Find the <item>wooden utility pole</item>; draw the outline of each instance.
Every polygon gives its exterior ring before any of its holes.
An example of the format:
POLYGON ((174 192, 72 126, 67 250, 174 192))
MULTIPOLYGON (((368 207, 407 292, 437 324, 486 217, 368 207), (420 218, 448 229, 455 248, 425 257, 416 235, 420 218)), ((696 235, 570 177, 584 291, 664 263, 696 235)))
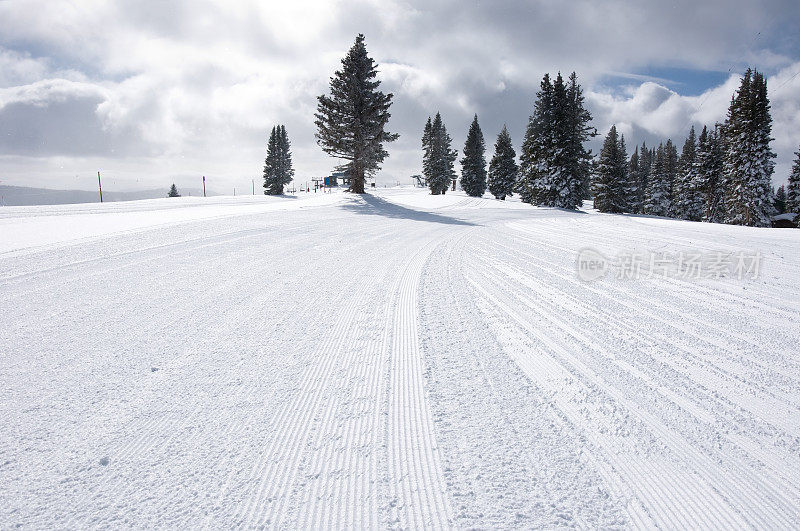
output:
POLYGON ((98 180, 99 190, 100 200, 101 204, 103 202, 102 189, 101 181, 100 176, 100 171, 98 171, 98 180))

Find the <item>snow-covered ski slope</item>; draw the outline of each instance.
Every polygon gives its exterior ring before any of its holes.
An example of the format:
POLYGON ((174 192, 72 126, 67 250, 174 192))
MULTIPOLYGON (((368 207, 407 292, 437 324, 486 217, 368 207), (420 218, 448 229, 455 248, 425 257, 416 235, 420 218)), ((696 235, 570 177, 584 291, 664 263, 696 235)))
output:
POLYGON ((117 204, 0 209, 0 528, 172 527, 401 528, 543 527, 790 528, 800 526, 800 231, 747 228, 547 209, 450 193, 439 198, 411 189, 379 190, 360 198, 341 193, 289 198, 180 198, 117 204), (577 252, 587 247, 609 256, 634 251, 761 252, 764 258, 757 278, 648 278, 581 281, 576 274, 577 252))

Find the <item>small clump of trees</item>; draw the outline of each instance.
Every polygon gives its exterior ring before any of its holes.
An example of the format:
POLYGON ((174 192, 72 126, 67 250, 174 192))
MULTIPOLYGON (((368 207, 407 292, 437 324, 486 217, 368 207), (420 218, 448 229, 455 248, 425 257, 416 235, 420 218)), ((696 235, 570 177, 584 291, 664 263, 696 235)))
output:
POLYGON ((454 167, 458 152, 451 148, 452 140, 438 111, 433 120, 428 117, 423 133, 422 141, 423 155, 422 173, 433 195, 445 194, 457 177, 454 167))
POLYGON ((547 73, 543 77, 534 107, 534 111, 529 120, 522 146, 519 171, 515 189, 523 202, 544 206, 574 209, 581 205, 583 200, 589 198, 592 163, 592 153, 583 145, 598 133, 590 126, 591 115, 585 107, 582 89, 577 81, 577 75, 573 72, 566 83, 559 72, 553 82, 547 73))

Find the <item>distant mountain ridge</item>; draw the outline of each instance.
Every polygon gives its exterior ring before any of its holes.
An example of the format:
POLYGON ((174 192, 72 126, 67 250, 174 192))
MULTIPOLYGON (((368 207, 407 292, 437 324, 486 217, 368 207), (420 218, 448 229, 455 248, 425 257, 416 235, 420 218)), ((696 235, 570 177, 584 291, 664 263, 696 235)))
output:
MULTIPOLYGON (((0 206, 23 206, 91 203, 100 202, 98 191, 76 190, 66 190, 0 185, 0 206)), ((103 202, 129 201, 167 197, 169 187, 164 188, 125 192, 103 191, 103 202)), ((178 188, 182 196, 202 196, 202 190, 178 188)), ((209 191, 207 195, 218 195, 209 191)))

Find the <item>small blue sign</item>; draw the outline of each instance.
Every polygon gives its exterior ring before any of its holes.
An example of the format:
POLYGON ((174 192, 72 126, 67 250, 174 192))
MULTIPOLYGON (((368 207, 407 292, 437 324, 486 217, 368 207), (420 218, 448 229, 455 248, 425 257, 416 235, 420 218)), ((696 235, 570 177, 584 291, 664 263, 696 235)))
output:
POLYGON ((324 185, 327 186, 331 186, 331 177, 325 177, 324 180, 324 185))

